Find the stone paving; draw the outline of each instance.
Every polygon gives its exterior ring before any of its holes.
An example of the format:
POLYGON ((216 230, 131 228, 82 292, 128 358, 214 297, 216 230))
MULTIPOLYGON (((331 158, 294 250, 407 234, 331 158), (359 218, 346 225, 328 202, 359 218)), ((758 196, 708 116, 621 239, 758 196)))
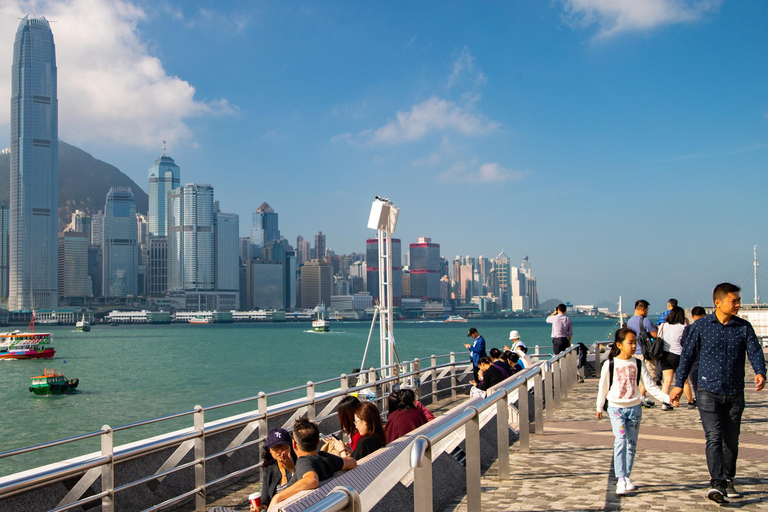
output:
MULTIPOLYGON (((545 434, 531 437, 530 454, 522 454, 516 444, 510 450, 510 480, 503 482, 498 481, 498 468, 496 463, 484 473, 482 480, 483 491, 482 500, 483 511, 617 511, 621 510, 636 511, 698 511, 717 510, 721 507, 706 498, 709 481, 704 450, 704 434, 698 419, 698 410, 687 410, 685 397, 681 407, 667 413, 659 407, 644 409, 632 479, 639 489, 624 496, 615 495, 616 480, 612 472, 612 454, 613 438, 609 420, 595 420, 596 379, 588 379, 584 384, 577 384, 562 407, 556 411, 554 421, 545 425, 545 434)), ((751 368, 747 365, 747 405, 742 422, 739 459, 735 484, 743 496, 722 507, 750 511, 768 511, 768 390, 755 393, 751 368)), ((459 497, 447 508, 445 512, 463 512, 467 510, 466 497, 459 497)))

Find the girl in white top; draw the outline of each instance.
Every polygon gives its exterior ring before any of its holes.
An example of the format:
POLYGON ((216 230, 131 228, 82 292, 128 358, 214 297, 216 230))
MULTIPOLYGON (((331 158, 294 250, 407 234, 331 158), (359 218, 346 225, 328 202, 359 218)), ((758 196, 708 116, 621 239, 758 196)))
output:
POLYGON ((609 355, 602 368, 596 405, 596 417, 601 420, 606 399, 608 406, 607 410, 615 437, 614 450, 614 469, 617 479, 616 493, 622 495, 637 488, 629 479, 635 456, 640 423, 642 417, 641 396, 638 384, 638 371, 641 372, 643 384, 650 394, 665 404, 670 403, 669 395, 664 393, 658 388, 644 365, 634 357, 637 344, 635 333, 626 327, 616 330, 615 339, 609 355), (613 367, 613 373, 611 382, 611 362, 613 367))

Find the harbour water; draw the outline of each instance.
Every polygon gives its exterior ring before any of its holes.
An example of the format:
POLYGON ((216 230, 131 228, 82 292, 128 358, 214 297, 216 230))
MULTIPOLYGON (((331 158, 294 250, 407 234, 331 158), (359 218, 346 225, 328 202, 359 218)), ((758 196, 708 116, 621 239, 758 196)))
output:
MULTIPOLYGON (((196 405, 209 406, 255 395, 260 391, 269 392, 335 377, 359 367, 370 327, 369 322, 333 322, 330 333, 313 333, 309 323, 226 324, 122 325, 118 327, 95 325, 90 333, 74 332, 74 327, 51 327, 57 356, 53 360, 0 361, 0 385, 4 405, 0 411, 0 452, 97 430, 106 424, 113 427, 191 409, 196 405), (28 391, 29 378, 51 367, 71 378, 80 378, 79 390, 73 395, 38 397, 28 391)), ((539 344, 543 352, 551 351, 550 330, 543 317, 507 320, 486 320, 454 324, 405 321, 394 323, 397 349, 402 361, 455 351, 459 360, 468 358, 464 347, 468 327, 475 326, 487 341, 487 347, 504 347, 511 329, 517 329, 530 349, 539 344)), ((3 462, 0 466, 1 475, 98 449, 98 439, 94 439, 3 462)), ((588 344, 606 338, 612 330, 612 320, 592 318, 574 318, 574 342, 588 344)), ((115 433, 115 445, 192 425, 190 417, 115 433)), ((208 412, 206 421, 253 409, 254 403, 208 412)), ((378 325, 374 332, 365 366, 379 366, 378 325)), ((275 402, 292 396, 281 395, 275 402)))

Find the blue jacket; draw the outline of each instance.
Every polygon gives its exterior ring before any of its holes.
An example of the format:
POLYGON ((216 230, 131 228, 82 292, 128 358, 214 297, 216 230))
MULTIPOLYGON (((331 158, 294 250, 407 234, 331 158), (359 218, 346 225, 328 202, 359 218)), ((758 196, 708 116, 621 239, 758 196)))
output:
POLYGON ((699 371, 698 386, 711 393, 721 395, 734 395, 743 393, 744 389, 746 355, 748 355, 753 369, 756 374, 766 375, 766 367, 761 345, 751 324, 742 318, 734 317, 725 325, 721 324, 714 313, 705 316, 692 324, 683 340, 683 350, 675 377, 675 387, 682 387, 694 362, 699 359, 699 371))
POLYGON ((484 338, 479 334, 474 340, 472 344, 469 349, 473 366, 478 366, 479 359, 486 356, 485 343, 484 338))

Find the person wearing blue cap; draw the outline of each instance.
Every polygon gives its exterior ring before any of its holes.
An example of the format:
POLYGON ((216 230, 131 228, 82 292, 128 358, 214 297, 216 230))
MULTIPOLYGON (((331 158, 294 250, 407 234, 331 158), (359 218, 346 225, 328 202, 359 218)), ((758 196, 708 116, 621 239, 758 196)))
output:
POLYGON ((269 432, 266 439, 262 456, 263 465, 262 474, 262 480, 261 503, 262 509, 268 508, 275 494, 286 488, 295 470, 295 464, 297 457, 292 447, 292 437, 288 431, 280 427, 269 432))

